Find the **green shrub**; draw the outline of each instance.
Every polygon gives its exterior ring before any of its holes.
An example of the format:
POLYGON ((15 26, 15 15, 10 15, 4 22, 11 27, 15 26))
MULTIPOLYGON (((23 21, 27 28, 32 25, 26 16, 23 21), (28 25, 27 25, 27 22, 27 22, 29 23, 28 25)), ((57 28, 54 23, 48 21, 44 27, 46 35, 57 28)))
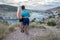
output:
POLYGON ((54 21, 48 21, 47 25, 50 26, 56 26, 56 22, 54 21))
POLYGON ((51 16, 48 17, 50 18, 55 18, 55 15, 51 16))
POLYGON ((52 16, 49 16, 49 18, 52 18, 52 16))
POLYGON ((60 14, 57 15, 60 17, 60 14))
POLYGON ((30 22, 35 22, 36 18, 35 18, 30 22))

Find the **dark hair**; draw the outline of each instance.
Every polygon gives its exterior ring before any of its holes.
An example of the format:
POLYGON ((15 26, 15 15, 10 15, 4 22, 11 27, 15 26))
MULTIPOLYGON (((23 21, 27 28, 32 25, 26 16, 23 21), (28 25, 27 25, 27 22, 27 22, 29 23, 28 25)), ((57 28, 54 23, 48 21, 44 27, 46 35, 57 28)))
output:
POLYGON ((22 4, 21 9, 24 10, 25 8, 24 4, 23 6, 22 4))

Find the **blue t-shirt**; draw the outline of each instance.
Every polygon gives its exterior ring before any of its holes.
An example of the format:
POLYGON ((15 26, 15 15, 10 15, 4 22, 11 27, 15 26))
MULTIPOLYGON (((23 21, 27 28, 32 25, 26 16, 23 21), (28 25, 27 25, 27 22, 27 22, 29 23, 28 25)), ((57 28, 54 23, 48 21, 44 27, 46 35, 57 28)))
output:
POLYGON ((21 15, 23 17, 24 17, 28 16, 29 18, 29 10, 22 10, 21 15))

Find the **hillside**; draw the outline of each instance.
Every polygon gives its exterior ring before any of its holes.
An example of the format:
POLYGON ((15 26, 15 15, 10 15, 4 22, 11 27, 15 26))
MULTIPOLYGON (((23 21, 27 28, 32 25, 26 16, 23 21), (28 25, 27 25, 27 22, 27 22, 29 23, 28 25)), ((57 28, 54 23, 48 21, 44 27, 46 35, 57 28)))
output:
POLYGON ((4 5, 0 5, 0 10, 7 11, 17 11, 17 7, 12 6, 3 4, 4 5))
MULTIPOLYGON (((11 25, 9 27, 14 27, 15 28, 15 31, 8 35, 3 40, 60 40, 60 25, 58 29, 57 26, 54 26, 54 27, 53 26, 48 26, 46 24, 43 24, 43 25, 39 23, 38 24, 34 22, 34 23, 32 23, 32 26, 30 22, 30 26, 29 26, 29 35, 26 35, 25 33, 22 33, 20 32, 20 29, 18 25, 20 25, 20 23, 15 23, 11 25)), ((60 20, 59 19, 60 19, 60 17, 59 18, 53 19, 57 21, 58 20, 58 22, 60 22, 60 20), (56 20, 56 19, 58 19, 56 20)))
POLYGON ((0 6, 0 20, 1 18, 6 19, 17 18, 16 14, 17 10, 17 7, 12 6, 3 4, 1 5, 0 6))
POLYGON ((44 12, 53 12, 60 13, 60 7, 56 7, 56 8, 49 9, 44 12))

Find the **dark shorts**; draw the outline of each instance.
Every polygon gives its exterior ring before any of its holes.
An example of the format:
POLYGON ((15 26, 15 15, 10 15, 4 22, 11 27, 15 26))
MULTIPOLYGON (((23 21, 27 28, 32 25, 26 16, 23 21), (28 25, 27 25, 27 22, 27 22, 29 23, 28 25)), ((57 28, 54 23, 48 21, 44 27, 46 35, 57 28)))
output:
POLYGON ((23 17, 22 19, 19 19, 19 22, 22 22, 23 21, 23 17))
POLYGON ((23 24, 24 25, 29 25, 29 18, 23 18, 23 22, 22 20, 23 24))

